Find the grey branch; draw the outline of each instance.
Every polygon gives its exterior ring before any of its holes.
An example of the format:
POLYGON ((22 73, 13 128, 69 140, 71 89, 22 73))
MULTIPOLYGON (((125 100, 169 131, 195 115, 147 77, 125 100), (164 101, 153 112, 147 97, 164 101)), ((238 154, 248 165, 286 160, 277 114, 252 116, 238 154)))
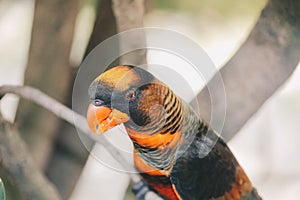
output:
MULTIPOLYGON (((4 86, 0 86, 0 97, 5 95, 6 93, 10 93, 15 94, 21 97, 29 100, 39 105, 53 113, 58 117, 68 122, 84 133, 90 138, 94 141, 99 143, 103 145, 122 166, 124 169, 132 172, 137 170, 132 168, 128 161, 121 156, 120 152, 109 143, 105 138, 100 135, 95 135, 90 131, 86 121, 86 118, 67 107, 63 105, 54 99, 48 96, 42 92, 34 88, 26 86, 18 86, 6 85, 4 86)), ((134 183, 138 183, 141 179, 137 173, 128 173, 134 183)), ((162 199, 155 194, 152 194, 150 191, 151 195, 145 195, 150 196, 153 200, 153 196, 157 196, 157 200, 162 199)), ((27 155, 23 155, 23 157, 27 157, 27 155)))
MULTIPOLYGON (((143 28, 143 22, 145 11, 145 4, 143 0, 112 0, 112 4, 113 12, 115 16, 117 24, 117 28, 119 33, 132 29, 137 28, 143 28)), ((123 52, 131 51, 138 48, 143 44, 146 44, 146 38, 143 29, 139 31, 135 31, 130 34, 126 34, 120 37, 120 51, 123 52)), ((137 65, 146 64, 146 57, 147 52, 146 49, 140 49, 122 56, 121 56, 120 60, 120 64, 128 64, 137 65)))
MULTIPOLYGON (((296 0, 289 0, 285 1, 275 0, 270 0, 262 12, 255 26, 247 39, 237 52, 220 71, 222 77, 224 81, 227 99, 227 106, 225 123, 222 135, 227 141, 231 139, 257 111, 275 92, 290 76, 298 65, 300 56, 300 24, 298 19, 300 19, 300 2, 296 0)), ((217 102, 223 98, 215 99, 215 105, 210 105, 210 96, 206 87, 198 96, 201 109, 201 114, 208 122, 210 118, 211 107, 218 112, 222 112, 222 103, 217 102)), ((209 83, 214 89, 217 84, 217 79, 213 77, 209 83)))

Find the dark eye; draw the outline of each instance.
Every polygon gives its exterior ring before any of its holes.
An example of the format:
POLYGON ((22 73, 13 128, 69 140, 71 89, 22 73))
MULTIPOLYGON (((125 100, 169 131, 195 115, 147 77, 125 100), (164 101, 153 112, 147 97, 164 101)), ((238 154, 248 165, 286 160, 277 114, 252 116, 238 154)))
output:
POLYGON ((125 98, 126 96, 126 99, 130 101, 135 99, 136 97, 136 92, 133 88, 132 90, 130 90, 126 93, 125 98))
POLYGON ((94 99, 96 100, 92 100, 92 104, 96 106, 101 106, 104 102, 103 101, 99 99, 94 99))

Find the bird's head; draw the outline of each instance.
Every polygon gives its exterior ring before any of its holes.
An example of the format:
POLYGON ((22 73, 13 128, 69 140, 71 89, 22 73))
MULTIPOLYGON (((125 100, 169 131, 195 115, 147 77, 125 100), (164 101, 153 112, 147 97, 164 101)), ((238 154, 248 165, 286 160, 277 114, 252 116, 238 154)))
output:
POLYGON ((89 96, 90 102, 87 113, 87 118, 90 129, 95 133, 102 133, 124 122, 126 128, 137 131, 143 131, 151 134, 161 129, 166 118, 165 114, 166 102, 172 102, 172 99, 168 99, 170 95, 170 91, 163 83, 158 80, 150 73, 138 67, 128 66, 117 66, 106 71, 95 79, 91 84, 89 88, 89 96))

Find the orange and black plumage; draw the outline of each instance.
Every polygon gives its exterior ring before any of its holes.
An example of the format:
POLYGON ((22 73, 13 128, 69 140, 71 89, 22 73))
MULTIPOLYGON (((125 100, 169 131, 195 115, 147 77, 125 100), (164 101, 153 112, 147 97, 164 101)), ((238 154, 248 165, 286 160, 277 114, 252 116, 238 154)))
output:
POLYGON ((248 178, 225 143, 183 100, 178 97, 163 83, 157 79, 150 73, 140 68, 131 66, 117 66, 103 73, 93 81, 89 89, 90 104, 88 108, 87 118, 91 130, 96 133, 101 133, 119 124, 124 123, 127 132, 134 145, 134 159, 136 167, 150 187, 164 198, 172 200, 204 200, 209 199, 240 200, 252 200, 261 199, 248 178))

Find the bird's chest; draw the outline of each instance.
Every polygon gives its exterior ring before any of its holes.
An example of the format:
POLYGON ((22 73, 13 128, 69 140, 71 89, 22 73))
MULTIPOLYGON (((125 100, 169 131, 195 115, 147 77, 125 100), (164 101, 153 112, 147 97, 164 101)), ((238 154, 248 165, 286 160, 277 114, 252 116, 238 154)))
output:
POLYGON ((152 166, 147 163, 136 153, 135 152, 134 160, 136 168, 141 172, 141 175, 148 185, 159 194, 165 198, 166 198, 170 200, 180 200, 180 198, 176 192, 176 190, 172 184, 169 175, 171 171, 171 169, 167 170, 160 170, 152 166))

